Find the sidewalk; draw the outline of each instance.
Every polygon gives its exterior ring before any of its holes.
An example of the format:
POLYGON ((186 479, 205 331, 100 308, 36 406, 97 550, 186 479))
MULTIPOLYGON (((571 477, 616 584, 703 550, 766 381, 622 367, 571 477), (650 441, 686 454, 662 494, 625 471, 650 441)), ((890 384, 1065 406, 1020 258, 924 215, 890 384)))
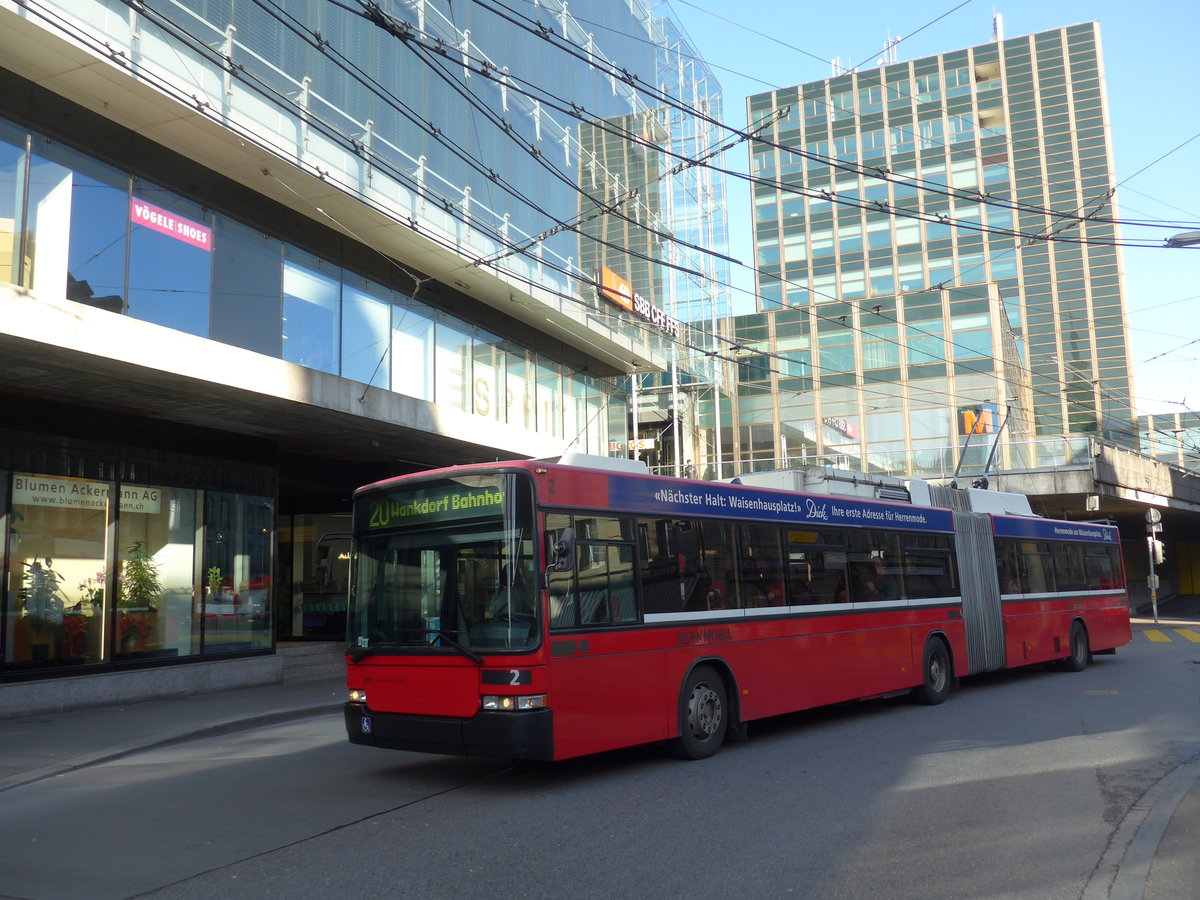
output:
POLYGON ((340 710, 346 695, 344 676, 248 688, 174 698, 0 720, 0 792, 78 768, 113 759, 155 746, 340 710))

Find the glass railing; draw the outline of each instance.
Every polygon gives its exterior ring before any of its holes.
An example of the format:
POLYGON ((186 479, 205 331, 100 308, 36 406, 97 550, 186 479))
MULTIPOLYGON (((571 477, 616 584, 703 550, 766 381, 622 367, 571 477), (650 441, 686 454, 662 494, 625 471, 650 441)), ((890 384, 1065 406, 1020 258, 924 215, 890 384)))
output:
MULTIPOLYGON (((155 0, 156 14, 137 15, 136 41, 126 18, 105 18, 107 31, 91 38, 88 45, 101 52, 100 40, 123 52, 136 64, 132 70, 148 83, 183 103, 203 109, 242 137, 279 156, 319 170, 322 178, 364 203, 401 222, 418 222, 425 235, 470 261, 503 256, 498 266, 530 286, 529 295, 603 338, 645 355, 662 356, 669 339, 612 310, 595 308, 583 285, 592 283, 592 275, 581 268, 579 256, 554 250, 554 240, 519 226, 509 211, 488 200, 489 192, 447 179, 430 159, 409 152, 379 132, 376 123, 347 113, 332 99, 345 89, 334 76, 321 81, 287 72, 240 41, 235 28, 209 21, 178 0, 155 0), (165 16, 191 37, 186 41, 169 25, 156 24, 165 16), (528 252, 511 253, 512 246, 529 247, 528 252)), ((82 21, 85 16, 74 3, 57 0, 49 4, 63 21, 82 21)), ((568 130, 564 135, 579 157, 578 137, 568 130)), ((491 185, 487 178, 479 174, 480 185, 491 185)))
MULTIPOLYGON (((1003 444, 989 463, 990 445, 975 445, 964 449, 953 445, 938 447, 876 452, 864 455, 844 453, 824 454, 807 454, 725 461, 718 467, 715 462, 705 461, 697 466, 697 477, 712 480, 732 478, 746 473, 812 466, 834 468, 899 478, 921 478, 933 481, 948 481, 954 478, 968 482, 985 474, 1069 467, 1090 467, 1101 441, 1091 436, 1061 437, 1003 444)), ((653 474, 674 476, 676 466, 671 462, 650 467, 653 474)), ((1111 445, 1127 453, 1132 451, 1111 445)))

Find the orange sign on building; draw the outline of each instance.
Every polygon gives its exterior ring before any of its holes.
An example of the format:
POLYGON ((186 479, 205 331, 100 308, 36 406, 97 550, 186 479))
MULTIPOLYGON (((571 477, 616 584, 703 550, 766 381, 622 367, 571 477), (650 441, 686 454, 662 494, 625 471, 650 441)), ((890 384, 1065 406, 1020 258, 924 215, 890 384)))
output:
POLYGON ((629 282, 606 267, 601 267, 596 277, 597 286, 600 296, 612 303, 648 321, 670 336, 679 338, 681 331, 681 323, 653 305, 633 289, 629 282))

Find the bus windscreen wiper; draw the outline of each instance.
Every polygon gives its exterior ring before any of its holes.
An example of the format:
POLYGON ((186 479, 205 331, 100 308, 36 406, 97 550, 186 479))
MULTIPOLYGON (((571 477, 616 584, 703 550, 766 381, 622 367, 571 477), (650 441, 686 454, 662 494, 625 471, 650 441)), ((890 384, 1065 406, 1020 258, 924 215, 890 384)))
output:
POLYGON ((451 646, 478 664, 482 665, 484 661, 483 657, 474 651, 464 646, 451 637, 444 631, 437 629, 426 629, 423 634, 430 635, 434 635, 445 641, 451 646))
POLYGON ((356 650, 351 656, 351 662, 357 662, 366 657, 373 655, 381 650, 388 649, 397 649, 413 645, 392 641, 387 642, 381 642, 356 650))

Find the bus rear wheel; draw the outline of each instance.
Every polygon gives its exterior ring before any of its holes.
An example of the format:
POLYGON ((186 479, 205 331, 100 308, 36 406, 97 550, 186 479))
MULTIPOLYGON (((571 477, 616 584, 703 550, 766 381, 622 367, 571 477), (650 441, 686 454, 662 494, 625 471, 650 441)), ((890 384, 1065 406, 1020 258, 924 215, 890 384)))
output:
POLYGON ((1061 662, 1061 667, 1067 672, 1081 672, 1089 665, 1091 655, 1087 633, 1080 621, 1074 621, 1071 626, 1069 637, 1069 656, 1061 662))
POLYGON ((724 681, 712 667, 701 665, 692 670, 685 682, 681 694, 680 721, 680 734, 672 746, 673 753, 681 758, 697 760, 711 757, 721 748, 728 726, 728 702, 724 681))
POLYGON ((913 701, 927 705, 937 705, 945 701, 950 691, 952 679, 952 672, 949 653, 946 645, 940 638, 932 637, 927 642, 924 650, 922 667, 923 673, 923 683, 912 690, 913 701))

